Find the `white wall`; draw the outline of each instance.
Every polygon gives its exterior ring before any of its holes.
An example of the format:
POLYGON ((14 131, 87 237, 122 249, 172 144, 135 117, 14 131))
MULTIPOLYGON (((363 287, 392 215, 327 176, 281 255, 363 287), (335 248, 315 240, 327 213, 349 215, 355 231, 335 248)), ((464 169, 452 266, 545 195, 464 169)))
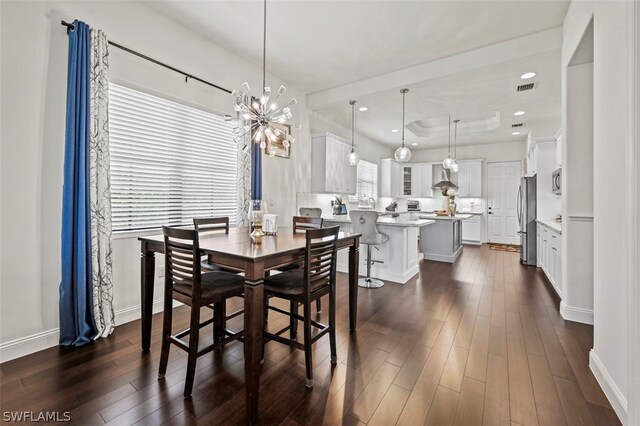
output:
MULTIPOLYGON (((593 144, 593 215, 594 347, 591 353, 591 367, 620 418, 626 423, 626 406, 628 391, 627 333, 627 316, 628 260, 625 250, 633 237, 627 230, 632 221, 625 213, 631 211, 628 199, 630 181, 626 179, 634 168, 632 152, 633 141, 629 123, 636 119, 631 108, 633 92, 632 80, 634 69, 631 62, 633 45, 631 20, 633 9, 633 2, 591 2, 573 1, 564 22, 562 56, 563 88, 563 162, 567 160, 568 145, 572 143, 570 134, 566 133, 568 109, 567 94, 567 67, 589 23, 593 18, 594 32, 593 97, 594 101, 593 144), (616 185, 611 184, 611 172, 622 178, 615 180, 616 185), (612 207, 621 215, 616 217, 611 214, 612 207)), ((581 264, 569 264, 563 256, 563 271, 569 268, 581 268, 581 264)))
MULTIPOLYGON (((1 202, 0 213, 1 252, 0 263, 0 354, 2 360, 57 343, 58 311, 58 288, 60 280, 60 236, 68 37, 59 20, 72 21, 76 18, 105 31, 109 39, 230 89, 237 88, 247 79, 255 91, 262 84, 260 69, 140 3, 107 1, 71 2, 1 1, 0 5, 2 62, 1 75, 2 139, 0 161, 1 202)), ((232 96, 193 81, 186 84, 181 76, 111 47, 110 52, 111 75, 113 81, 218 112, 231 112, 234 100, 232 96)), ((294 111, 295 120, 304 127, 296 136, 291 160, 265 157, 263 163, 263 197, 273 202, 272 210, 284 216, 293 216, 296 192, 308 191, 310 186, 310 134, 305 95, 288 86, 287 95, 296 96, 299 102, 294 111)), ((139 246, 135 237, 114 239, 114 302, 118 323, 136 318, 139 313, 139 246)), ((268 76, 268 84, 277 87, 281 82, 268 76)), ((162 294, 156 284, 156 299, 162 294)))

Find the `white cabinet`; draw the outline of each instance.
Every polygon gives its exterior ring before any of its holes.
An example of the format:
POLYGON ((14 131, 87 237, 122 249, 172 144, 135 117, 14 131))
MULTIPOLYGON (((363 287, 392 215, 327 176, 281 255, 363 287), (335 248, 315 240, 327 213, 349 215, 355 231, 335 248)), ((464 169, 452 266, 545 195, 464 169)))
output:
POLYGON ((433 197, 432 184, 432 164, 413 164, 411 167, 411 191, 410 196, 416 198, 429 198, 433 197))
POLYGON ((559 136, 556 141, 556 168, 560 168, 562 165, 562 136, 559 136))
POLYGON ((463 243, 468 244, 472 244, 481 245, 481 215, 474 215, 470 218, 462 221, 462 239, 463 243))
POLYGON ((380 162, 379 189, 379 196, 384 197, 398 197, 403 195, 403 166, 391 159, 381 159, 380 162))
POLYGON ((541 267, 549 281, 553 286, 560 297, 562 294, 562 276, 561 233, 544 225, 537 224, 537 248, 538 266, 541 267))
POLYGON ((472 160, 468 161, 458 161, 459 169, 457 175, 453 177, 454 181, 457 181, 458 188, 457 192, 459 197, 463 197, 482 198, 482 174, 481 170, 482 166, 482 160, 472 160))
POLYGON ((346 141, 328 132, 326 135, 314 136, 312 144, 312 175, 311 190, 315 193, 325 193, 356 194, 357 171, 357 167, 350 166, 345 158, 350 151, 350 145, 346 141))

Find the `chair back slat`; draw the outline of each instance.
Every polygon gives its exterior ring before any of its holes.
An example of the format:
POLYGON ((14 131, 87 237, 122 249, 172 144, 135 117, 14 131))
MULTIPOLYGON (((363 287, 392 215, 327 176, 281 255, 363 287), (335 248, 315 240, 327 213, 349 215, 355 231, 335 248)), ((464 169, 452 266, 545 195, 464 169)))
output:
POLYGON ((194 230, 174 228, 164 226, 163 230, 165 246, 165 287, 171 290, 175 284, 186 285, 192 286, 192 298, 198 298, 200 294, 200 266, 199 243, 198 231, 194 230))
POLYGON ((193 221, 195 229, 200 233, 205 233, 219 231, 223 231, 227 234, 229 234, 229 217, 214 217, 212 218, 194 218, 193 221))
POLYGON ((309 297, 311 285, 320 282, 325 282, 332 285, 335 283, 337 252, 337 242, 339 231, 339 225, 334 227, 314 229, 310 229, 306 231, 306 244, 304 278, 304 292, 309 297))
POLYGON ((323 219, 319 217, 295 216, 293 218, 293 233, 303 233, 311 229, 318 229, 323 227, 323 219))

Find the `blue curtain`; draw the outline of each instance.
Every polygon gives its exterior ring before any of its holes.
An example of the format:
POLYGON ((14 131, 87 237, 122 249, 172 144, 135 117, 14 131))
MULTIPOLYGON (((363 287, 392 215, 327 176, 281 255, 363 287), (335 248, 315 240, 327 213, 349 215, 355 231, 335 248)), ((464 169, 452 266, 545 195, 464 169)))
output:
POLYGON ((262 156, 261 149, 258 143, 254 143, 252 138, 250 143, 252 147, 251 156, 251 199, 256 200, 262 199, 262 156))
POLYGON ((97 333, 93 312, 91 261, 91 233, 89 183, 90 91, 90 29, 85 23, 75 20, 73 29, 69 35, 69 46, 67 92, 65 147, 61 245, 62 275, 59 293, 60 344, 66 346, 78 346, 91 342, 97 333))

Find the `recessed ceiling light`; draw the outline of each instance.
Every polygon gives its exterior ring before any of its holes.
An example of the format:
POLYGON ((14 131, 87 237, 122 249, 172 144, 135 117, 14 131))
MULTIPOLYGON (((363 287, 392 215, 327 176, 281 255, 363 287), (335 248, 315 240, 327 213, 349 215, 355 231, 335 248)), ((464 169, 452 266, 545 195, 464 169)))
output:
POLYGON ((521 116, 525 114, 525 111, 517 111, 516 113, 515 111, 513 115, 516 116, 521 116))
POLYGON ((518 135, 521 133, 519 132, 512 132, 512 135, 516 136, 514 135, 518 135))
POLYGON ((364 112, 368 111, 368 108, 363 106, 364 107, 360 107, 359 110, 359 111, 364 112))
POLYGON ((391 132, 396 133, 399 131, 397 129, 393 129, 392 131, 391 129, 391 132))
POLYGON ((536 76, 536 73, 534 72, 527 72, 523 74, 522 74, 520 78, 523 79, 528 79, 532 78, 536 76))
POLYGON ((413 146, 417 146, 418 144, 419 143, 414 143, 416 142, 410 144, 413 146))

